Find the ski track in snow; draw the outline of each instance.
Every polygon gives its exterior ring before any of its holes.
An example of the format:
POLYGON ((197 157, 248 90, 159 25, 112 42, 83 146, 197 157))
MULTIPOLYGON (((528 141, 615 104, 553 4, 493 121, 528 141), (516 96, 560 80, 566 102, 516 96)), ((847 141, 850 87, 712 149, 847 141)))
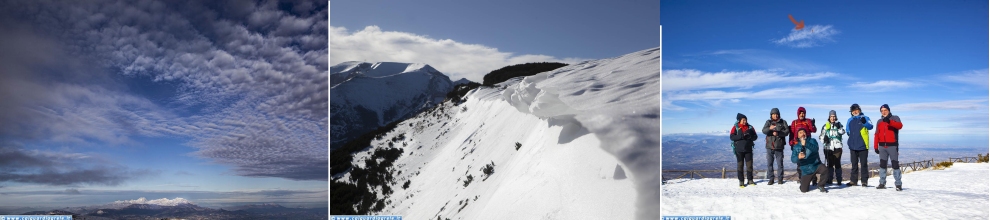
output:
POLYGON ((879 183, 879 178, 869 178, 869 187, 855 186, 828 186, 829 193, 822 193, 814 189, 806 193, 800 193, 798 181, 789 181, 782 185, 766 185, 766 181, 757 181, 758 185, 739 188, 737 179, 685 179, 669 180, 663 189, 663 216, 730 216, 734 219, 985 219, 990 216, 988 184, 990 184, 990 163, 957 163, 944 170, 922 170, 903 174, 902 178, 904 191, 895 192, 893 176, 887 176, 887 189, 880 190, 875 188, 879 183))

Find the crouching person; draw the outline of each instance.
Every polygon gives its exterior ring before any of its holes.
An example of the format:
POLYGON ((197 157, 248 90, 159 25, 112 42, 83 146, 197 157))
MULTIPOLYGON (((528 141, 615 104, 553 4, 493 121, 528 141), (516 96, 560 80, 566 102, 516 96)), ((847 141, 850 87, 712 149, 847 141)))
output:
POLYGON ((826 193, 829 192, 824 188, 824 184, 827 180, 824 175, 827 175, 827 168, 822 165, 818 152, 818 144, 816 140, 812 138, 808 138, 807 131, 804 127, 797 130, 797 141, 792 152, 791 160, 798 165, 800 172, 800 188, 801 192, 808 192, 812 178, 816 175, 820 175, 823 177, 818 179, 817 187, 819 191, 826 193))

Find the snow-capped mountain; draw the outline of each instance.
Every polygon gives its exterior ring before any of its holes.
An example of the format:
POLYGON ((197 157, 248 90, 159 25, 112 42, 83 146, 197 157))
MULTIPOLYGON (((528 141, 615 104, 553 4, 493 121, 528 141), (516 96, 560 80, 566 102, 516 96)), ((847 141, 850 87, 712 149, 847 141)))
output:
POLYGON ((331 174, 331 214, 357 213, 399 215, 412 219, 602 219, 660 218, 660 152, 660 48, 653 48, 614 58, 588 61, 531 76, 514 78, 492 87, 480 87, 467 93, 464 103, 446 102, 399 123, 391 130, 379 134, 369 142, 370 147, 356 150, 347 172, 331 174), (355 193, 339 194, 348 190, 360 191, 355 193), (335 201, 344 205, 334 208, 335 201))
POLYGON ((471 81, 465 78, 463 78, 459 80, 453 82, 453 85, 456 86, 458 85, 471 83, 474 81, 471 81))
POLYGON ((450 91, 453 85, 449 78, 429 65, 418 63, 405 63, 383 62, 374 63, 356 62, 345 62, 330 68, 329 80, 330 84, 329 110, 330 137, 331 148, 335 148, 345 143, 355 136, 365 133, 386 124, 409 117, 423 109, 431 107, 443 101, 446 93, 450 91))

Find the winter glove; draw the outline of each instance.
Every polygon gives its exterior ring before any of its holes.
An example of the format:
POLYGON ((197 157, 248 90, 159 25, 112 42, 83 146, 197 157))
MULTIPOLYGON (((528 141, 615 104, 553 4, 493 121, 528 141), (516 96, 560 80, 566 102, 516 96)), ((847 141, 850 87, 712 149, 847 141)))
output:
POLYGON ((864 118, 866 117, 860 117, 861 124, 862 122, 863 124, 867 123, 866 119, 864 118))
POLYGON ((875 153, 878 154, 879 154, 879 152, 878 148, 875 148, 875 153))
POLYGON ((884 122, 889 124, 890 122, 890 116, 886 116, 888 117, 883 117, 882 121, 883 119, 883 123, 884 122))

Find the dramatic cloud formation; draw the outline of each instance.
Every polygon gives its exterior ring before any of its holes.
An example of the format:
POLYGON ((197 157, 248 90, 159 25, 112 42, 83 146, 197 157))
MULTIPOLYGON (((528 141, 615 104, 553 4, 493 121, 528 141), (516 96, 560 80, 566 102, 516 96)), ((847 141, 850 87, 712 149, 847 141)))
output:
POLYGON ((802 30, 791 29, 790 34, 784 38, 772 40, 775 43, 779 45, 783 45, 795 48, 806 48, 820 46, 825 43, 829 42, 833 42, 832 36, 839 34, 840 32, 832 27, 832 25, 814 25, 812 26, 803 28, 802 30))
MULTIPOLYGON (((233 167, 238 175, 276 177, 298 180, 326 180, 327 110, 327 8, 325 2, 233 1, 200 2, 192 1, 87 1, 83 2, 49 1, 2 1, 0 7, 0 83, 0 151, 0 157, 25 154, 33 143, 67 143, 88 146, 137 146, 136 137, 166 137, 187 139, 198 151, 191 154, 233 167)), ((105 167, 78 158, 83 168, 68 168, 59 164, 29 163, 33 167, 13 168, 0 165, 0 182, 9 181, 58 185, 75 184, 118 184, 138 172, 123 165, 105 167)), ((21 160, 49 159, 39 154, 21 160)))
POLYGON ((329 59, 331 64, 337 64, 348 61, 383 62, 425 63, 448 75, 453 80, 464 78, 477 82, 481 82, 484 75, 493 70, 509 65, 532 62, 551 62, 574 63, 583 60, 578 58, 560 58, 544 55, 532 55, 528 54, 518 55, 482 45, 461 43, 448 39, 435 39, 411 33, 388 31, 382 31, 378 26, 368 26, 362 30, 351 32, 342 27, 330 27, 329 46, 331 53, 329 59))

